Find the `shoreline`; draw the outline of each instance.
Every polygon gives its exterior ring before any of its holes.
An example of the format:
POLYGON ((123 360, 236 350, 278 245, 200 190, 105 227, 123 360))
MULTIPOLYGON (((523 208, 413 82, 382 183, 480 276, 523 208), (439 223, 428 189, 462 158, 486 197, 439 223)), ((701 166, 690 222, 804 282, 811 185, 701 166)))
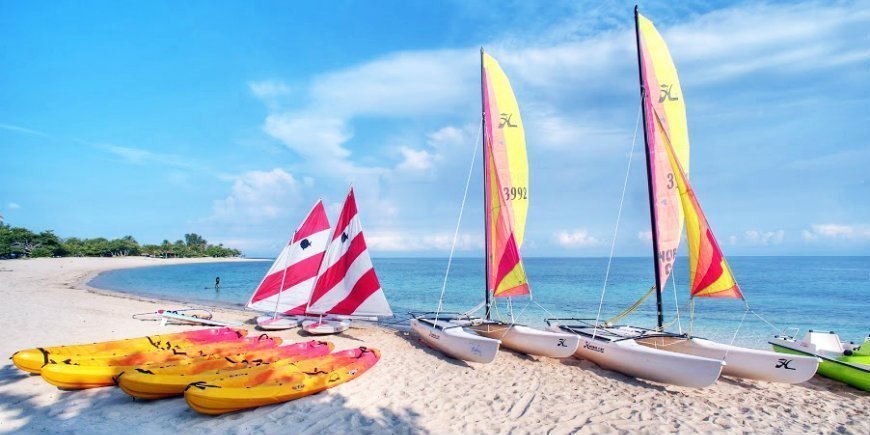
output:
MULTIPOLYGON (((182 429, 193 432, 385 433, 524 433, 750 432, 768 433, 819 432, 870 433, 870 394, 818 376, 805 384, 787 385, 722 377, 712 388, 697 390, 641 381, 601 369, 588 361, 530 357, 502 350, 495 362, 484 366, 450 359, 424 346, 415 335, 386 326, 355 325, 345 334, 321 338, 333 342, 337 350, 366 345, 382 350, 381 362, 359 379, 322 393, 292 402, 214 418, 195 414, 180 398, 151 402, 135 401, 115 387, 82 391, 61 391, 14 368, 7 358, 0 367, 0 432, 67 432, 116 433, 120 431, 150 432, 182 429)), ((6 313, 0 319, 0 325, 8 335, 0 344, 3 356, 33 346, 81 343, 195 329, 199 328, 130 319, 133 313, 157 310, 175 302, 90 287, 88 281, 105 270, 153 265, 183 264, 195 259, 149 261, 143 258, 0 260, 0 296, 6 303, 6 313)), ((257 312, 220 308, 214 311, 217 320, 251 322, 257 312)), ((296 329, 275 333, 287 343, 312 339, 296 329)))

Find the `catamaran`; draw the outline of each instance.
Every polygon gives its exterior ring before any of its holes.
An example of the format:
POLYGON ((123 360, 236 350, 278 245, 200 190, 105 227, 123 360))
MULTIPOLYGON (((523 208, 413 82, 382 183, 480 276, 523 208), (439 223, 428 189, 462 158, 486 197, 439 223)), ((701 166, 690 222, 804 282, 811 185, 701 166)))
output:
POLYGON ((487 363, 495 359, 499 345, 527 354, 563 358, 573 355, 579 341, 576 335, 531 328, 514 322, 511 297, 532 296, 520 254, 527 214, 529 193, 528 170, 524 129, 517 102, 508 79, 496 60, 481 49, 482 131, 484 202, 485 261, 484 318, 473 318, 466 314, 450 315, 439 311, 417 315, 411 322, 411 326, 428 344, 451 356, 468 361, 487 363), (493 318, 494 298, 506 298, 512 320, 504 321, 493 318))
POLYGON ((665 331, 662 302, 663 285, 673 276, 672 271, 684 223, 686 227, 689 255, 691 299, 692 307, 696 298, 744 298, 725 259, 688 179, 689 145, 684 103, 677 73, 666 44, 652 23, 634 8, 645 144, 645 150, 652 236, 657 314, 657 328, 651 329, 629 326, 612 326, 598 322, 570 325, 557 323, 566 320, 590 320, 586 319, 548 319, 551 330, 575 333, 583 338, 575 356, 593 361, 603 367, 641 378, 683 386, 702 388, 713 384, 720 374, 775 382, 798 383, 811 379, 820 361, 815 357, 795 356, 785 360, 781 354, 719 343, 687 334, 665 331))
POLYGON ((329 239, 330 225, 322 201, 318 200, 301 224, 295 231, 259 284, 246 305, 250 309, 272 313, 257 318, 258 327, 265 330, 278 330, 298 327, 304 317, 306 308, 317 278, 329 239))
POLYGON ((305 313, 310 316, 319 316, 301 321, 303 330, 316 335, 340 333, 348 329, 352 318, 375 320, 379 317, 389 317, 393 315, 377 276, 367 249, 357 208, 353 188, 350 188, 318 273, 317 280, 306 306, 305 313))

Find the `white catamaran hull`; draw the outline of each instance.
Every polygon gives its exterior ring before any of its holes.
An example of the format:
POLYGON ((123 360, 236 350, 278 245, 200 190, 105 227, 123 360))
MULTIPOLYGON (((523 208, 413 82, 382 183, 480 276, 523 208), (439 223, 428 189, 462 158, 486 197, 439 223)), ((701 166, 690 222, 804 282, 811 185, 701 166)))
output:
MULTIPOLYGON (((603 368, 635 377, 663 383, 694 388, 705 388, 715 383, 726 364, 720 360, 668 352, 644 346, 631 339, 613 341, 588 337, 580 335, 580 340, 575 357, 592 361, 603 368)), ((562 331, 558 326, 552 325, 549 330, 562 331)))
POLYGON ((336 319, 313 319, 311 320, 303 320, 301 323, 303 330, 314 335, 322 335, 337 334, 347 330, 350 326, 350 320, 336 319))
POLYGON ((495 359, 500 345, 500 340, 485 337, 471 333, 449 322, 441 320, 437 321, 421 319, 412 319, 410 323, 412 328, 423 340, 428 345, 454 358, 470 362, 483 363, 490 363, 495 359))
POLYGON ((502 346, 526 354, 544 356, 555 358, 568 358, 574 354, 580 341, 577 335, 538 329, 525 326, 491 322, 474 326, 470 328, 478 334, 494 339, 500 340, 502 346))
POLYGON ((678 338, 661 337, 638 340, 643 345, 667 351, 726 361, 726 365, 721 374, 729 376, 773 382, 787 383, 791 384, 805 382, 814 376, 820 362, 820 358, 798 355, 785 357, 783 354, 770 351, 752 349, 719 343, 701 338, 692 338, 688 339, 678 338))

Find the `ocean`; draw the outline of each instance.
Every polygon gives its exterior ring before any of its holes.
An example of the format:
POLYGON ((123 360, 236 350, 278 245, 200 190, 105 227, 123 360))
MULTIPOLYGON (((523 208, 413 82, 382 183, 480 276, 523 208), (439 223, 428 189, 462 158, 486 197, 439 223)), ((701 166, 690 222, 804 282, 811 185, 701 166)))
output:
MULTIPOLYGON (((678 261, 676 271, 676 305, 672 280, 663 294, 666 322, 672 322, 671 330, 687 330, 691 324, 694 335, 756 348, 768 348, 766 338, 786 328, 798 328, 802 334, 808 329, 837 331, 843 340, 862 341, 870 332, 867 319, 870 312, 870 257, 730 257, 729 262, 752 311, 748 313, 743 301, 727 299, 698 299, 695 303, 694 323, 690 321, 688 307, 688 270, 685 261, 678 261), (681 316, 676 319, 677 305, 681 316)), ((182 302, 243 306, 271 263, 271 259, 260 262, 235 262, 161 266, 111 271, 100 274, 89 283, 94 287, 142 295, 155 296, 182 302), (220 276, 221 290, 214 290, 214 280, 220 276)), ((607 262, 607 258, 526 258, 524 262, 534 298, 515 298, 511 303, 517 321, 534 326, 542 326, 546 317, 596 318, 607 262)), ((447 262, 446 258, 374 258, 375 268, 396 317, 385 322, 401 322, 408 319, 407 311, 433 311, 437 306, 447 262)), ((654 282, 651 258, 614 258, 602 308, 601 320, 610 318, 634 303, 654 282)), ((483 300, 483 260, 478 258, 454 258, 444 296, 444 311, 465 311, 483 300)), ((652 327, 655 323, 655 297, 651 297, 621 323, 652 327)), ((508 317, 507 305, 501 302, 498 313, 508 317)))

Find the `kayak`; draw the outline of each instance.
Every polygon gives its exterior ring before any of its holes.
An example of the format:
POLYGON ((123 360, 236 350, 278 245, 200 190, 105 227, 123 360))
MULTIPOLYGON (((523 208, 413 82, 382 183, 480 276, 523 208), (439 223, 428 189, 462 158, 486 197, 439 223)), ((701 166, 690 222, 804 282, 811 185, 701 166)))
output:
MULTIPOLYGON (((860 345, 856 347, 850 344, 843 344, 835 332, 822 332, 810 330, 805 336, 803 340, 798 340, 793 337, 785 336, 776 336, 769 342, 773 347, 775 351, 785 354, 812 355, 819 357, 822 361, 819 366, 817 373, 822 376, 842 382, 865 391, 870 391, 870 338, 860 345)), ((788 360, 784 358, 782 362, 787 365, 788 360)))
POLYGON ((141 366, 165 364, 171 362, 180 363, 206 359, 222 358, 226 355, 236 354, 244 351, 270 349, 280 345, 282 339, 260 336, 231 341, 190 346, 172 352, 162 351, 143 352, 114 358, 68 359, 61 363, 49 364, 42 368, 41 375, 45 381, 62 389, 72 390, 85 389, 115 385, 115 378, 123 372, 141 366))
POLYGON ((199 382, 207 382, 224 377, 231 371, 246 369, 268 364, 289 364, 329 354, 334 347, 332 343, 312 340, 307 342, 293 344, 266 350, 249 352, 217 359, 201 360, 190 363, 166 365, 159 367, 147 366, 126 370, 117 377, 119 387, 125 392, 133 397, 143 399, 159 399, 183 394, 188 384, 199 382))
POLYGON ((267 405, 281 403, 314 394, 352 380, 361 375, 376 364, 380 357, 379 350, 362 347, 329 354, 323 357, 285 365, 276 364, 231 372, 225 377, 204 382, 191 383, 186 389, 184 395, 189 406, 197 412, 210 415, 217 415, 267 405))
POLYGON ((61 362, 66 359, 73 357, 121 356, 133 353, 159 349, 166 350, 178 349, 186 345, 210 343, 231 340, 236 340, 247 335, 247 331, 243 329, 219 328, 217 329, 207 329, 118 340, 76 345, 44 347, 33 348, 19 351, 13 354, 12 359, 15 366, 30 373, 39 374, 43 366, 52 362, 61 362))

